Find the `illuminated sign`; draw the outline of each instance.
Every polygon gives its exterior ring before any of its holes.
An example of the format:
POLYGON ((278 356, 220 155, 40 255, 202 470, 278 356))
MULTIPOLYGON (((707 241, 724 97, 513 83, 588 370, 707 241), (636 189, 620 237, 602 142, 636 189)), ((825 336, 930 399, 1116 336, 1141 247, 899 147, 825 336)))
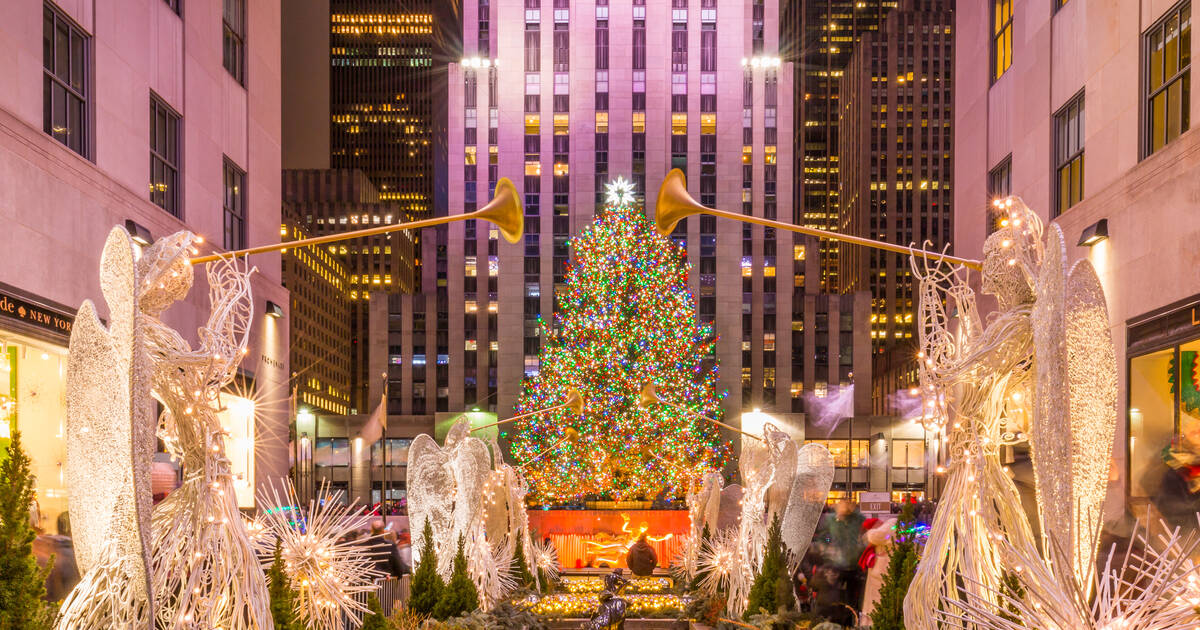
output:
POLYGON ((75 316, 70 314, 46 308, 10 294, 0 291, 0 316, 27 324, 61 337, 69 337, 75 316))

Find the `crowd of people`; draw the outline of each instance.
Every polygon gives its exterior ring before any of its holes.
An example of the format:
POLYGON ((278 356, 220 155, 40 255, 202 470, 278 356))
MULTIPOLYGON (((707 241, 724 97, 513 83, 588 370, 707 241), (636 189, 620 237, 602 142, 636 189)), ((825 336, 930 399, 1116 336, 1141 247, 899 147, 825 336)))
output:
MULTIPOLYGON (((857 505, 849 501, 843 500, 826 509, 812 543, 793 577, 801 610, 817 612, 826 617, 842 615, 849 611, 856 615, 863 610, 868 574, 876 560, 876 549, 869 532, 887 525, 885 520, 864 515, 857 505)), ((928 501, 915 502, 915 515, 918 523, 931 523, 935 505, 928 501)), ((898 514, 901 504, 897 503, 892 505, 892 514, 898 514)))
POLYGON ((375 560, 377 570, 386 578, 398 578, 411 572, 411 537, 408 529, 403 529, 398 533, 389 528, 381 518, 371 522, 370 529, 352 532, 345 537, 344 541, 361 541, 375 560))

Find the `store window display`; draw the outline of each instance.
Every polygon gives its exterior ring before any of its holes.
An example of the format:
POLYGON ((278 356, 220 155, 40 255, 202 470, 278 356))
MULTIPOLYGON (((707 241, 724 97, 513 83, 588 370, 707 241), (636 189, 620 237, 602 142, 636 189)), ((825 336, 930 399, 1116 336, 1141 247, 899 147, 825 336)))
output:
POLYGON ((1200 510, 1200 369, 1200 339, 1131 358, 1129 365, 1129 427, 1130 495, 1134 502, 1146 506, 1152 518, 1163 518, 1169 525, 1190 528, 1196 527, 1195 513, 1200 510))
MULTIPOLYGON (((67 364, 66 348, 0 330, 0 447, 8 447, 13 430, 20 430, 24 447, 31 459, 36 480, 35 491, 35 505, 31 507, 31 518, 38 530, 45 534, 67 533, 67 525, 58 517, 68 509, 65 485, 62 471, 66 455, 66 445, 62 434, 66 417, 65 394, 65 376, 67 364)), ((0 457, 4 456, 4 449, 0 449, 0 457)))

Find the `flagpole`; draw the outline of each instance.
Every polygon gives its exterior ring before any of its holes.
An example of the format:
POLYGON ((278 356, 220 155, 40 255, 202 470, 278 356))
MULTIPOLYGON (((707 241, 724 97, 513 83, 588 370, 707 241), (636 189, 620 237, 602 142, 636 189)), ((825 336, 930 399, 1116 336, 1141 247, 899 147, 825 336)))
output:
POLYGON ((383 467, 383 478, 381 504, 381 510, 386 524, 389 513, 387 506, 390 493, 389 456, 390 450, 387 435, 388 428, 387 417, 388 380, 386 371, 382 374, 383 384, 383 392, 380 404, 382 432, 382 443, 381 443, 383 467))

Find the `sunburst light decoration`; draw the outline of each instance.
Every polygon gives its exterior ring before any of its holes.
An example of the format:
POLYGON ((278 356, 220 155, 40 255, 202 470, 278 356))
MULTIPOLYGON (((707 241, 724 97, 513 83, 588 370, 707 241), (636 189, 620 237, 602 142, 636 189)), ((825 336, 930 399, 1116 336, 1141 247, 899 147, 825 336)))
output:
POLYGON ((702 577, 698 585, 701 591, 710 595, 720 592, 739 591, 744 589, 734 583, 744 579, 744 573, 741 569, 745 564, 744 550, 736 528, 729 528, 718 531, 702 543, 697 562, 699 573, 702 577))
POLYGON ((538 579, 544 579, 551 583, 557 581, 559 574, 559 564, 556 549, 552 543, 533 540, 531 544, 532 553, 531 554, 533 564, 535 565, 540 574, 538 579))
POLYGON ((258 498, 263 510, 259 520, 248 526, 265 570, 270 563, 275 541, 279 541, 286 572, 296 590, 295 613, 304 627, 322 630, 341 628, 343 616, 350 618, 356 626, 368 608, 355 596, 375 590, 374 581, 383 575, 375 569, 375 560, 362 540, 345 540, 346 535, 366 527, 371 516, 358 512, 356 503, 344 504, 341 491, 330 491, 327 484, 322 484, 317 497, 302 510, 292 485, 289 480, 283 484, 282 492, 273 482, 259 490, 258 498))
MULTIPOLYGON (((960 612, 940 609, 934 614, 941 621, 958 628, 965 622, 980 630, 1024 630, 1031 628, 1055 630, 1189 630, 1200 627, 1196 606, 1200 601, 1200 567, 1190 559, 1200 544, 1200 538, 1195 531, 1183 535, 1179 528, 1167 529, 1164 523, 1162 533, 1152 537, 1145 527, 1136 527, 1127 550, 1119 551, 1114 547, 1101 554, 1102 568, 1097 569, 1093 583, 1089 585, 1063 579, 1064 572, 1052 570, 1050 561, 1044 560, 1034 546, 1019 547, 1006 540, 1000 541, 1007 562, 1012 566, 1023 593, 1009 589, 991 590, 984 593, 969 592, 960 612)), ((1071 563, 1071 554, 1055 542, 1051 554, 1053 563, 1071 563)))

